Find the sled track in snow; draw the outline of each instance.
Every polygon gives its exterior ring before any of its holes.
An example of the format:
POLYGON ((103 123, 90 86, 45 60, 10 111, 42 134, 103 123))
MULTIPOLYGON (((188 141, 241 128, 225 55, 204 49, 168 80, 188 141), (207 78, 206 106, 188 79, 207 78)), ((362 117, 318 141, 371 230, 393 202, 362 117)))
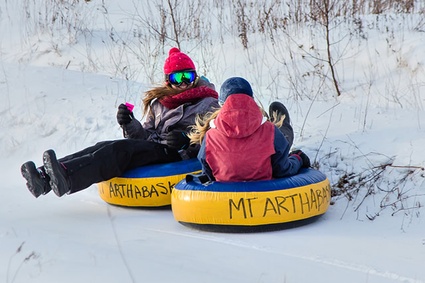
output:
POLYGON ((366 275, 371 275, 405 283, 425 283, 425 281, 419 279, 407 277, 399 274, 387 271, 381 271, 371 267, 364 265, 346 262, 336 259, 319 257, 298 255, 296 254, 273 250, 263 246, 254 245, 241 241, 237 241, 226 239, 222 237, 211 235, 204 235, 189 233, 182 233, 157 229, 145 228, 145 230, 173 235, 182 237, 186 237, 225 244, 242 248, 254 250, 271 254, 275 254, 287 257, 299 259, 319 264, 322 264, 362 273, 366 275))

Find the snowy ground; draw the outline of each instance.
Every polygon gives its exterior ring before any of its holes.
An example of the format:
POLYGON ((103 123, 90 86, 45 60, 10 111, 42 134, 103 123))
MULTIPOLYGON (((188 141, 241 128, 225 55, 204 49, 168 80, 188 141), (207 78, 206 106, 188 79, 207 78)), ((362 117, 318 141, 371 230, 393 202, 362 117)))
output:
MULTIPOLYGON (((174 220, 171 209, 130 209, 108 205, 99 198, 96 185, 82 192, 58 198, 51 194, 35 199, 27 190, 19 169, 24 161, 33 160, 40 165, 42 152, 53 147, 60 157, 103 140, 121 138, 121 131, 115 120, 116 108, 122 102, 129 101, 136 105, 136 115, 140 116, 140 94, 151 85, 145 80, 121 80, 103 69, 98 72, 78 70, 77 63, 68 69, 63 67, 69 58, 78 61, 85 46, 75 45, 70 48, 62 48, 60 54, 42 52, 44 40, 25 39, 40 43, 39 50, 21 43, 14 45, 20 33, 2 33, 0 37, 0 166, 2 181, 0 188, 0 281, 8 283, 29 282, 245 282, 368 282, 425 282, 425 225, 423 216, 425 201, 424 163, 425 79, 425 43, 422 33, 402 33, 403 41, 394 40, 394 45, 400 46, 398 53, 382 55, 382 37, 372 35, 367 45, 375 52, 373 65, 367 55, 370 51, 358 54, 357 60, 344 60, 345 94, 337 99, 320 99, 313 103, 307 99, 290 99, 286 89, 272 97, 267 95, 267 71, 259 81, 250 78, 252 64, 246 68, 237 51, 226 55, 228 69, 214 69, 210 75, 218 87, 229 75, 241 75, 253 81, 254 88, 263 95, 258 99, 266 105, 277 96, 289 107, 297 137, 294 143, 319 164, 334 186, 345 172, 371 176, 380 164, 389 164, 380 179, 374 181, 382 190, 373 187, 375 193, 367 197, 368 185, 359 186, 360 191, 350 203, 344 195, 335 198, 327 213, 312 224, 280 231, 244 234, 234 234, 203 232, 185 227, 174 220), (373 95, 367 95, 367 87, 357 86, 355 74, 372 79, 371 74, 352 70, 369 65, 368 73, 380 65, 373 82, 373 95), (398 59, 403 61, 402 68, 393 65, 398 59), (390 96, 398 89, 398 96, 390 96)), ((19 30, 20 26, 5 16, 0 23, 7 31, 19 30)), ((10 2, 6 13, 3 5, 3 16, 10 15, 15 7, 10 2)), ((201 53, 192 52, 194 59, 201 53)))

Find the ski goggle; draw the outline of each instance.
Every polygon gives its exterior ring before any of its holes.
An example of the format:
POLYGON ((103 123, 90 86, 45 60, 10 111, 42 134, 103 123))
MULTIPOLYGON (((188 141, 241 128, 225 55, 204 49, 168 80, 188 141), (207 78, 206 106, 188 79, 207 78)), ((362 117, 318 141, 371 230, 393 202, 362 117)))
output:
POLYGON ((183 83, 190 84, 194 82, 196 78, 196 71, 190 70, 188 71, 181 71, 172 73, 168 75, 166 75, 166 80, 171 84, 176 86, 180 86, 183 83))

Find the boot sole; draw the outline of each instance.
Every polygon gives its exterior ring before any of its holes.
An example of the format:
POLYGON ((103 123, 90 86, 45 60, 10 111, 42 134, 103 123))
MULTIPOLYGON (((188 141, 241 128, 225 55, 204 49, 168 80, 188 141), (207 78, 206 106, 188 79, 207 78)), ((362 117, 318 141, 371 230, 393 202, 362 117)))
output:
POLYGON ((27 182, 26 185, 29 191, 30 191, 37 199, 40 195, 45 194, 44 189, 44 181, 38 176, 39 174, 34 163, 32 162, 26 162, 28 163, 24 163, 21 167, 21 172, 22 176, 26 179, 27 182))
POLYGON ((269 109, 269 114, 271 119, 273 116, 273 112, 281 113, 281 115, 285 115, 284 123, 285 123, 289 125, 291 124, 288 110, 287 109, 282 103, 278 102, 274 102, 270 104, 269 109))
POLYGON ((50 176, 50 185, 55 194, 60 197, 69 192, 69 188, 66 184, 68 183, 65 175, 64 169, 59 166, 61 166, 57 160, 56 156, 53 150, 49 150, 43 153, 43 158, 44 166, 47 174, 50 176))

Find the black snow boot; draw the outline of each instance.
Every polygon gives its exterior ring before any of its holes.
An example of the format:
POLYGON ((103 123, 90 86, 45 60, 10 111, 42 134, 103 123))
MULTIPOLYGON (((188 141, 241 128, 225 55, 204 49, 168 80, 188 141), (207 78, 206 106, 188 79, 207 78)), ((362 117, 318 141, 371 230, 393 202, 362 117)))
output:
POLYGON ((61 163, 57 160, 55 152, 52 150, 48 150, 44 152, 43 157, 44 167, 46 171, 50 178, 50 185, 56 195, 60 197, 67 193, 69 193, 70 189, 70 182, 66 170, 61 163))
POLYGON ((272 103, 271 103, 269 107, 269 109, 270 121, 274 123, 275 122, 279 122, 282 118, 283 116, 283 121, 281 126, 279 128, 281 132, 282 132, 288 141, 288 142, 291 148, 292 147, 294 136, 293 128, 292 128, 288 110, 286 108, 282 103, 276 101, 272 103))
POLYGON ((38 168, 37 169, 33 161, 28 161, 21 166, 21 172, 22 176, 26 179, 27 183, 26 184, 29 191, 37 198, 41 195, 44 195, 51 191, 51 187, 49 183, 50 179, 45 170, 43 166, 38 168))

